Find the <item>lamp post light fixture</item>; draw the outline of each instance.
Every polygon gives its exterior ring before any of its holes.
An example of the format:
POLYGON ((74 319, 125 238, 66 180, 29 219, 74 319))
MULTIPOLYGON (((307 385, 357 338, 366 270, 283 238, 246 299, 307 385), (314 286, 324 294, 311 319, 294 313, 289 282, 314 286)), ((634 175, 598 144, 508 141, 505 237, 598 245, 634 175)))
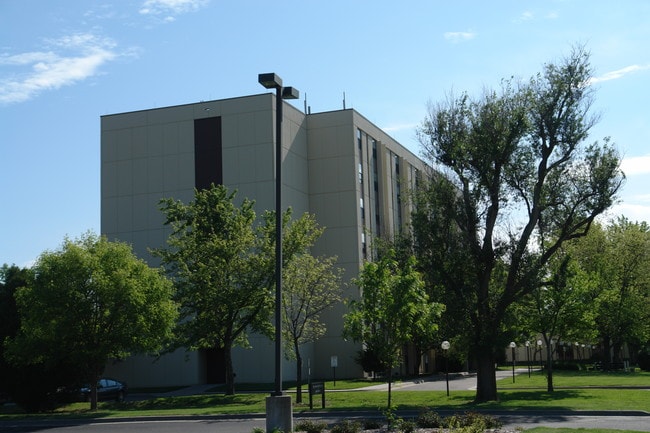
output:
POLYGON ((530 356, 530 341, 526 341, 525 343, 527 355, 527 363, 529 379, 531 377, 531 373, 530 356))
MULTIPOLYGON (((281 175, 282 155, 282 139, 283 99, 296 99, 300 96, 298 90, 291 87, 283 87, 282 79, 276 73, 264 73, 258 75, 258 81, 264 88, 276 90, 275 153, 275 169, 276 173, 275 194, 275 210, 276 214, 275 229, 276 240, 275 251, 275 376, 275 388, 271 395, 273 397, 283 397, 282 384, 282 317, 281 313, 282 295, 282 204, 281 197, 282 179, 281 175)), ((287 431, 293 431, 291 401, 290 395, 287 399, 267 400, 267 430, 272 431, 276 429, 287 431)))
POLYGON ((543 363, 542 348, 543 342, 540 338, 538 341, 537 339, 537 345, 539 350, 540 356, 540 370, 543 371, 543 363))
POLYGON ((512 375, 513 383, 515 383, 515 352, 516 344, 513 340, 513 342, 510 342, 509 347, 511 348, 512 354, 512 375))
POLYGON ((449 382, 448 355, 448 350, 450 347, 450 342, 446 340, 442 342, 441 347, 443 349, 445 357, 445 361, 446 381, 446 389, 447 395, 449 398, 450 393, 449 392, 449 382))

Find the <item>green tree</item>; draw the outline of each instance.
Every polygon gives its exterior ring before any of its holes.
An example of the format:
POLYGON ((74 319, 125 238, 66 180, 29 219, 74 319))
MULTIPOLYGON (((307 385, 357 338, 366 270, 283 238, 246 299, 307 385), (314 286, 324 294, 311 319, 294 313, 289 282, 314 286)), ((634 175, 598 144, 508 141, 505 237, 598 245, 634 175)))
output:
POLYGON ((486 90, 482 97, 474 100, 465 95, 432 108, 420 131, 421 142, 432 163, 447 175, 446 179, 435 176, 427 189, 418 194, 417 216, 414 220, 416 246, 427 271, 437 273, 436 286, 441 287, 453 310, 464 308, 469 322, 466 337, 477 364, 477 401, 498 400, 494 367, 497 352, 506 345, 502 342, 504 322, 514 303, 533 291, 541 273, 565 241, 585 235, 596 217, 610 207, 623 181, 617 154, 609 142, 584 144, 595 121, 589 114, 592 93, 589 55, 582 49, 575 49, 569 57, 556 64, 550 63, 528 83, 503 82, 501 92, 486 90))
MULTIPOLYGON (((5 340, 15 337, 20 328, 20 320, 15 299, 15 294, 18 288, 29 285, 34 275, 30 269, 4 264, 0 269, 0 394, 9 394, 14 401, 30 411, 38 410, 39 406, 45 399, 46 395, 55 389, 55 385, 49 386, 43 375, 39 375, 36 369, 23 368, 10 364, 5 356, 5 340), (42 386, 27 386, 29 377, 37 377, 36 383, 42 386), (20 394, 20 388, 30 387, 31 400, 26 398, 28 393, 20 394), (30 404, 33 400, 34 404, 30 404)), ((45 372, 50 377, 54 376, 52 371, 45 372)), ((39 371, 45 371, 41 367, 39 371)))
MULTIPOLYGON (((238 207, 234 202, 236 194, 220 184, 207 189, 195 191, 194 200, 187 204, 170 198, 161 200, 161 210, 166 214, 166 223, 172 230, 167 242, 169 246, 152 252, 159 256, 177 288, 177 299, 181 308, 181 320, 178 326, 176 347, 184 347, 190 350, 205 349, 223 349, 227 395, 235 394, 232 352, 233 347, 250 347, 248 332, 257 332, 272 338, 273 328, 270 319, 274 309, 275 269, 275 213, 267 210, 258 221, 254 208, 254 202, 244 198, 238 207)), ((282 216, 283 236, 283 268, 287 267, 296 255, 305 252, 322 233, 313 216, 306 214, 292 222, 292 210, 288 209, 282 216)))
MULTIPOLYGON (((374 257, 381 258, 387 255, 395 257, 399 267, 405 266, 409 266, 409 261, 414 254, 412 233, 409 231, 397 234, 392 239, 380 238, 373 239, 372 251, 374 252, 374 257)), ((440 331, 446 328, 447 324, 440 323, 437 327, 423 327, 414 329, 409 343, 414 350, 413 365, 405 364, 407 372, 419 373, 422 359, 424 354, 433 349, 438 349, 440 342, 440 331)), ((372 352, 364 351, 359 355, 357 361, 366 371, 375 373, 378 369, 372 367, 375 357, 372 352)), ((433 287, 425 285, 428 295, 432 300, 433 287)), ((421 274, 422 278, 426 281, 430 281, 429 275, 421 274)), ((420 268, 419 263, 416 263, 416 268, 420 268)))
POLYGON ((89 232, 77 240, 66 239, 59 250, 42 254, 33 268, 35 278, 28 286, 19 288, 15 294, 20 318, 20 329, 16 337, 9 339, 7 346, 12 362, 19 365, 34 365, 55 366, 60 364, 76 366, 77 378, 90 384, 92 388, 91 409, 97 409, 96 385, 109 359, 121 359, 134 353, 157 353, 170 341, 177 314, 176 306, 172 300, 172 284, 158 270, 150 268, 133 254, 130 246, 124 243, 110 242, 89 232))
POLYGON ((302 345, 316 341, 326 333, 326 327, 320 318, 321 313, 341 301, 341 278, 342 268, 335 269, 336 257, 315 257, 306 252, 296 256, 288 263, 283 276, 283 338, 285 346, 285 352, 289 358, 296 360, 296 375, 297 387, 296 402, 300 403, 302 399, 302 372, 303 360, 300 350, 302 345))
POLYGON ((605 227, 597 226, 588 236, 571 245, 581 267, 594 283, 592 308, 594 312, 595 328, 603 345, 604 363, 622 362, 621 353, 622 346, 627 343, 633 351, 645 343, 650 337, 650 260, 650 227, 644 222, 632 222, 624 217, 620 217, 605 227))
MULTIPOLYGON (((0 269, 0 343, 2 342, 8 337, 14 337, 20 328, 20 321, 15 300, 15 292, 21 287, 29 285, 32 279, 33 275, 30 269, 24 268, 20 268, 14 265, 10 266, 5 263, 0 269)), ((0 362, 3 361, 4 347, 0 344, 0 362)), ((6 383, 4 380, 0 382, 0 386, 6 383)), ((4 370, 0 367, 0 376, 4 370)), ((0 391, 5 391, 1 387, 0 391)))
POLYGON ((536 285, 533 291, 522 302, 519 316, 529 336, 533 338, 542 337, 547 360, 546 371, 548 392, 554 392, 553 375, 553 350, 557 351, 559 344, 552 344, 552 340, 556 343, 563 341, 590 341, 595 339, 595 330, 592 311, 594 305, 592 297, 594 287, 593 282, 585 272, 581 270, 578 264, 566 251, 562 251, 549 262, 549 278, 536 285))
POLYGON ((444 306, 430 301, 426 293, 422 277, 415 268, 416 259, 412 256, 401 265, 396 261, 394 252, 385 255, 376 262, 367 262, 362 269, 358 278, 353 281, 361 289, 361 299, 350 301, 349 312, 344 317, 344 336, 363 343, 367 352, 374 355, 387 374, 388 382, 388 407, 391 408, 391 399, 392 369, 402 362, 402 348, 411 341, 416 332, 422 334, 425 327, 437 329, 437 323, 444 306))
POLYGON ((184 347, 189 350, 208 349, 223 349, 225 365, 226 395, 234 394, 234 373, 231 353, 234 346, 249 347, 247 331, 255 331, 270 336, 273 331, 269 319, 272 310, 273 300, 271 293, 273 274, 273 254, 261 254, 268 243, 261 227, 259 233, 255 226, 256 216, 252 201, 245 198, 240 206, 235 205, 234 200, 236 193, 228 191, 226 187, 212 185, 210 189, 196 190, 194 200, 187 204, 171 199, 161 200, 161 210, 166 214, 166 224, 171 226, 172 231, 167 241, 168 248, 154 251, 155 255, 159 256, 176 286, 176 299, 181 309, 181 319, 177 329, 176 347, 184 347))

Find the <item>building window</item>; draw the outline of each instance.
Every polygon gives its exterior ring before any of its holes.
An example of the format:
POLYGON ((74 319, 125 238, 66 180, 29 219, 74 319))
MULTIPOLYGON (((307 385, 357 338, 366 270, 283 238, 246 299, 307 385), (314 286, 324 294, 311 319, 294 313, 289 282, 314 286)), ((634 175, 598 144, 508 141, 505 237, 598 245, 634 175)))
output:
POLYGON ((377 147, 377 141, 373 139, 371 145, 372 143, 372 175, 373 191, 370 192, 371 207, 374 207, 375 219, 375 223, 373 233, 376 237, 381 235, 381 220, 379 186, 378 166, 377 147), (374 203, 374 206, 371 205, 374 203))
POLYGON ((194 126, 195 187, 198 189, 205 189, 210 188, 211 184, 219 185, 223 183, 222 158, 222 146, 221 117, 209 117, 211 118, 194 119, 194 126))
POLYGON ((391 171, 393 199, 393 214, 394 230, 395 234, 402 232, 402 212, 401 193, 400 170, 400 160, 399 156, 391 152, 391 171))

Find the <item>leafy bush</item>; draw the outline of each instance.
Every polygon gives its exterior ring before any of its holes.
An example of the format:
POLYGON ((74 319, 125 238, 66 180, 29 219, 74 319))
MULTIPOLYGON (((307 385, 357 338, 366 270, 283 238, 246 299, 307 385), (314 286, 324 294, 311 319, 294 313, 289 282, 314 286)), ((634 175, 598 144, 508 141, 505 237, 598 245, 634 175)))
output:
POLYGON ((331 428, 331 433, 358 433, 361 429, 361 424, 358 422, 349 420, 345 420, 339 423, 338 423, 331 428))
POLYGON ((418 427, 425 428, 438 428, 443 426, 443 419, 439 414, 432 410, 428 408, 423 408, 416 419, 416 423, 418 427))
POLYGON ((327 424, 325 422, 321 422, 308 420, 304 420, 299 422, 294 426, 294 430, 309 433, 321 433, 327 428, 327 424))
POLYGON ((474 412, 468 412, 462 415, 455 414, 445 419, 446 427, 460 430, 465 433, 481 433, 488 429, 493 429, 501 427, 502 423, 496 418, 490 415, 482 414, 474 412))
POLYGON ((416 422, 412 420, 405 420, 397 416, 393 409, 389 408, 384 411, 384 415, 386 419, 388 429, 391 431, 396 431, 402 433, 412 433, 416 430, 417 426, 416 422))
POLYGON ((416 423, 414 421, 410 420, 399 419, 396 424, 395 428, 398 432, 405 433, 414 433, 417 427, 416 423))
POLYGON ((365 419, 367 420, 363 420, 363 429, 366 430, 370 430, 379 429, 383 426, 382 425, 378 420, 374 419, 365 419))
POLYGON ((468 412, 464 415, 465 419, 466 425, 481 428, 481 430, 500 428, 502 426, 502 422, 494 416, 486 414, 482 414, 474 412, 468 412))

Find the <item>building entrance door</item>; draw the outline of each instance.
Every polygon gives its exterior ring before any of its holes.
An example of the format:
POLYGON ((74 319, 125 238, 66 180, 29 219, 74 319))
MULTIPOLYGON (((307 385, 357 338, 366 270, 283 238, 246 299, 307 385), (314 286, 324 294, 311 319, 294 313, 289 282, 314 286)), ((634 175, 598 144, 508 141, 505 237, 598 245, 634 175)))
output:
POLYGON ((206 365, 206 380, 208 384, 216 384, 225 383, 225 364, 224 349, 205 349, 206 365))

